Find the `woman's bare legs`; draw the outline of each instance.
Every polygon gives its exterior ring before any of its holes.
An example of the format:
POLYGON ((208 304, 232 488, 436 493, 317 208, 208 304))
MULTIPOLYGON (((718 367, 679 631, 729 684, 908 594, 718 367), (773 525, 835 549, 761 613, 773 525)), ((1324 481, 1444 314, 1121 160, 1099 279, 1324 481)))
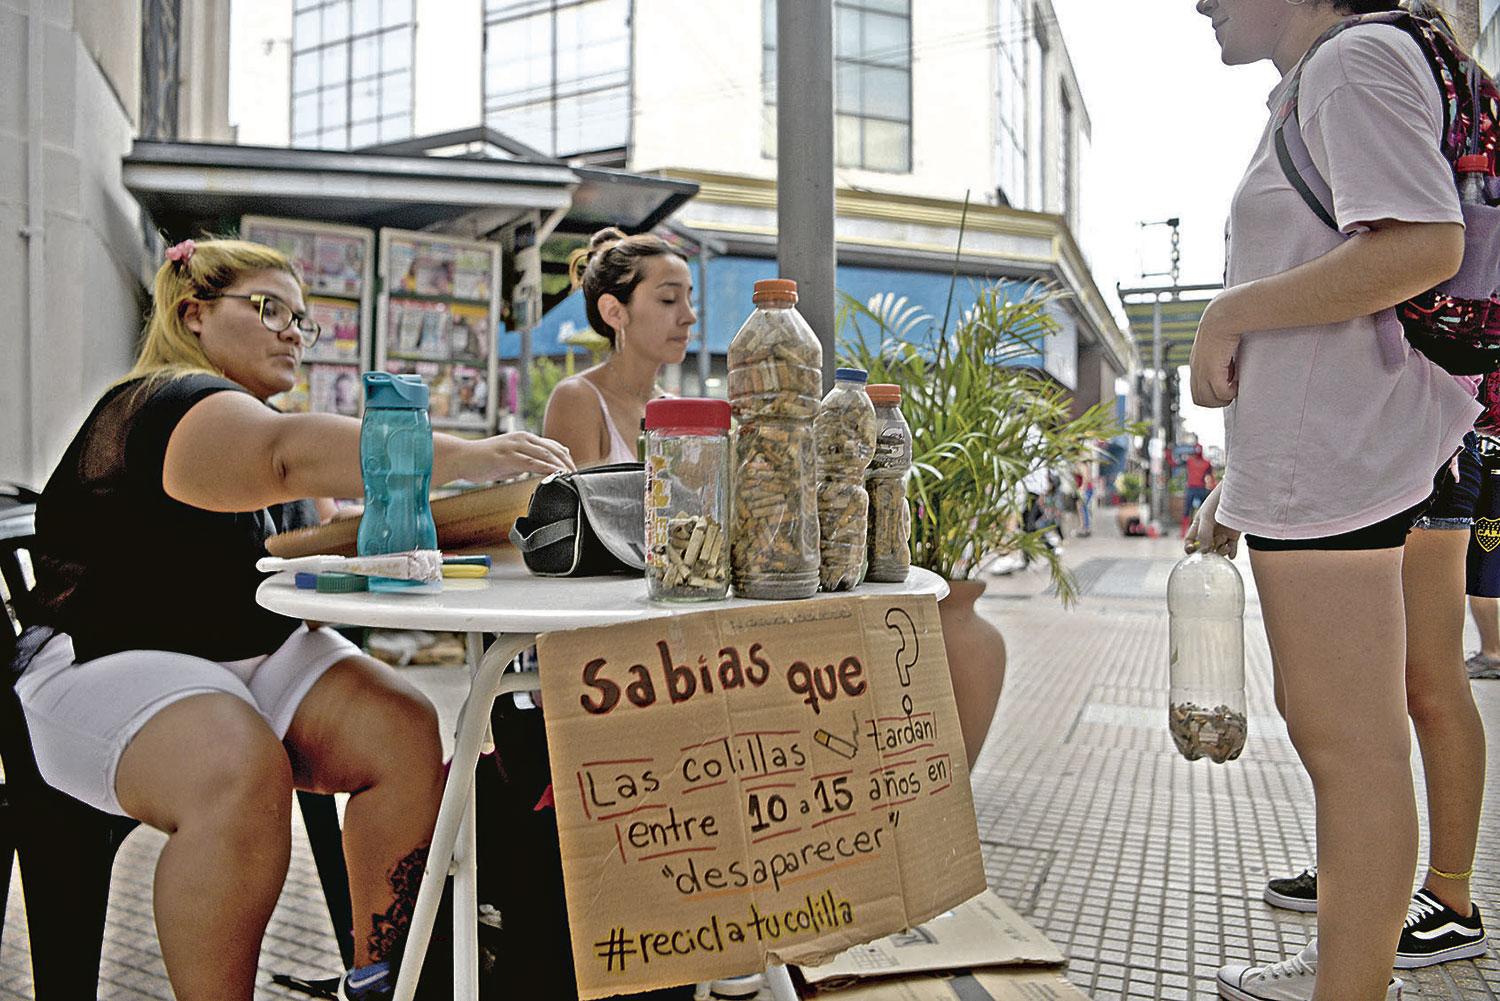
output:
POLYGON ((1410 746, 1403 669, 1406 642, 1401 579, 1402 549, 1369 551, 1251 552, 1251 561, 1284 692, 1285 714, 1291 739, 1312 780, 1316 801, 1319 872, 1319 961, 1315 1001, 1371 1001, 1384 997, 1410 895, 1417 844, 1417 816, 1409 762, 1410 746))
POLYGON ((261 941, 284 881, 290 859, 291 768, 279 740, 253 707, 235 696, 216 693, 192 696, 164 708, 139 731, 122 754, 114 785, 125 812, 169 835, 156 866, 153 898, 158 937, 173 992, 178 1001, 252 1001, 261 941))
POLYGON ((366 657, 350 657, 333 666, 311 689, 298 710, 285 740, 297 788, 326 793, 351 793, 344 815, 344 848, 350 880, 356 966, 397 959, 404 944, 442 793, 444 775, 437 715, 426 699, 390 668, 366 657))
MULTIPOLYGON (((1464 596, 1469 531, 1417 529, 1407 539, 1403 577, 1407 633, 1406 682, 1409 713, 1416 730, 1424 768, 1431 839, 1430 864, 1440 871, 1456 874, 1471 868, 1475 854, 1484 788, 1486 755, 1484 727, 1471 692, 1463 655, 1464 596)), ((1425 885, 1436 897, 1462 915, 1470 914, 1469 881, 1443 878, 1427 874, 1425 885)))
POLYGON ((1481 653, 1492 658, 1500 659, 1500 598, 1494 598, 1474 596, 1469 598, 1470 609, 1481 641, 1481 653))

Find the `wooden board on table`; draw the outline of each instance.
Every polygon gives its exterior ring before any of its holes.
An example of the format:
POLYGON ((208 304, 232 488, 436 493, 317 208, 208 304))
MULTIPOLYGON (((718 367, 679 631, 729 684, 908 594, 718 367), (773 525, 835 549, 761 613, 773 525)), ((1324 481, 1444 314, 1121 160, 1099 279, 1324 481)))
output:
MULTIPOLYGON (((516 519, 525 515, 533 492, 540 478, 531 477, 472 490, 433 501, 431 505, 440 548, 446 551, 492 548, 504 544, 516 519)), ((310 555, 356 555, 359 518, 333 520, 327 524, 279 534, 267 540, 267 551, 274 556, 288 558, 310 555)))

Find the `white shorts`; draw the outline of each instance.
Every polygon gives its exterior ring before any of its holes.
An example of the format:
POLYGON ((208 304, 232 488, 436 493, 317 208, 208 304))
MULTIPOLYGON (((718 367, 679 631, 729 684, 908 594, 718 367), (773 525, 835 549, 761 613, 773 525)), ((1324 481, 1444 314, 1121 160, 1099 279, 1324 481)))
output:
POLYGON ((124 749, 146 723, 169 704, 197 694, 221 692, 239 697, 256 709, 280 739, 284 739, 299 704, 322 674, 341 660, 362 653, 357 646, 330 628, 309 629, 303 624, 273 654, 222 664, 177 652, 130 650, 75 664, 71 637, 59 632, 37 653, 15 686, 25 715, 39 772, 46 783, 102 811, 124 816, 115 791, 116 770, 124 749))

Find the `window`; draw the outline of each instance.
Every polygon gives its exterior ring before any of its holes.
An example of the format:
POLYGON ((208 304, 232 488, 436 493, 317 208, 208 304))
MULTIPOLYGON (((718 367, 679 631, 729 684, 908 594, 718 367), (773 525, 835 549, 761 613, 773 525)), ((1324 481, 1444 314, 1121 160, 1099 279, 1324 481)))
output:
POLYGON ((1070 225, 1076 227, 1075 211, 1076 205, 1074 182, 1076 139, 1073 106, 1065 88, 1059 92, 1060 106, 1058 180, 1062 213, 1070 225))
POLYGON ((408 138, 412 135, 413 99, 412 74, 415 0, 294 0, 291 105, 292 145, 345 149, 408 138))
MULTIPOLYGON (((834 0, 835 85, 835 148, 837 166, 893 172, 911 171, 911 27, 910 0, 834 0)), ((776 0, 763 0, 763 149, 768 157, 776 154, 776 0)))
POLYGON ((486 124, 545 153, 562 156, 623 147, 629 142, 631 42, 628 0, 485 0, 484 112, 486 124))
POLYGON ((996 176, 997 188, 1007 204, 1017 207, 1027 206, 1027 131, 1028 61, 1031 45, 1026 18, 1025 0, 998 0, 996 26, 997 48, 997 81, 996 176))
POLYGON ((1050 104, 1050 81, 1048 24, 1041 9, 1034 7, 1033 26, 1029 41, 1028 87, 1029 92, 1028 113, 1032 138, 1029 172, 1032 207, 1042 211, 1050 211, 1049 194, 1052 187, 1048 179, 1050 161, 1048 152, 1050 104))

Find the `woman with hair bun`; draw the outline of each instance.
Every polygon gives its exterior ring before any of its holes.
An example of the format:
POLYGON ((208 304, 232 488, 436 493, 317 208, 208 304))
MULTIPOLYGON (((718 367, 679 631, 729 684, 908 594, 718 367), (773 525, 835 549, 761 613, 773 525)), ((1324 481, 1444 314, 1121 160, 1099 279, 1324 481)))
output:
MULTIPOLYGON (((268 247, 232 239, 174 245, 156 275, 152 311, 135 367, 97 402, 47 483, 36 509, 36 622, 21 637, 13 668, 40 775, 48 784, 102 811, 134 818, 168 834, 155 869, 153 903, 161 952, 174 995, 179 1001, 253 1001, 261 941, 289 868, 292 790, 350 793, 342 830, 353 912, 356 969, 341 981, 338 997, 354 1001, 389 999, 442 793, 444 775, 437 714, 413 686, 334 631, 265 611, 255 601, 266 538, 286 526, 287 510, 301 498, 355 496, 362 492, 358 419, 326 414, 279 414, 265 401, 293 387, 303 352, 318 339, 300 278, 286 256, 268 247)), ((477 441, 434 434, 433 482, 572 469, 563 446, 520 431, 477 441)))
POLYGON ((575 288, 582 288, 590 327, 611 343, 611 353, 602 363, 556 384, 548 402, 542 432, 567 446, 578 466, 637 461, 636 440, 646 403, 666 393, 656 384, 662 367, 683 361, 697 316, 692 306, 693 282, 686 260, 666 242, 651 234, 626 235, 612 226, 595 233, 588 248, 575 251, 569 262, 575 288))

